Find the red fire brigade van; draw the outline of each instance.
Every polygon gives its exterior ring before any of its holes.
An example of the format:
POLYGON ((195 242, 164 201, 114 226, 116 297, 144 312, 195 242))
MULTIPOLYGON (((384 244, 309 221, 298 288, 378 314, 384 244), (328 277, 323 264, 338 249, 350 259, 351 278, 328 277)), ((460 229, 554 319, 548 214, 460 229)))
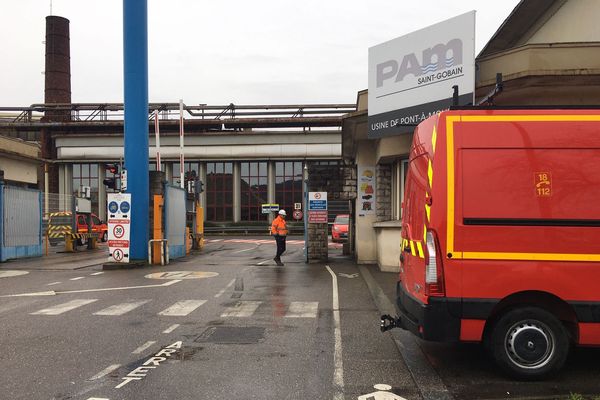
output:
POLYGON ((426 340, 443 341, 483 342, 496 362, 511 375, 527 379, 541 378, 559 370, 566 359, 571 345, 600 346, 600 110, 546 109, 527 110, 464 109, 443 112, 422 122, 415 131, 406 182, 403 212, 400 271, 397 292, 398 318, 382 317, 382 330, 398 325, 426 340))

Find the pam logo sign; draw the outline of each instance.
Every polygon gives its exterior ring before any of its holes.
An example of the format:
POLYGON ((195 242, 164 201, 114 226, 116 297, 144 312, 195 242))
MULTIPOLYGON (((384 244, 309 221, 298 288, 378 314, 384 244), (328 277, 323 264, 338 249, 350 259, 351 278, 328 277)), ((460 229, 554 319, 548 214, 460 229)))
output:
POLYGON ((438 79, 452 77, 463 73, 462 62, 463 64, 463 42, 459 39, 454 39, 445 44, 439 44, 431 48, 425 49, 422 54, 422 62, 420 63, 415 53, 411 53, 404 56, 401 61, 392 59, 379 64, 376 67, 377 88, 382 87, 385 81, 394 78, 394 82, 401 82, 408 74, 418 78, 418 85, 430 82, 437 77, 438 79), (434 74, 434 72, 447 69, 451 69, 442 73, 434 74), (451 68, 456 65, 462 65, 454 68, 451 68))
POLYGON ((475 74, 474 56, 475 44, 475 12, 473 11, 429 27, 375 46, 369 49, 369 137, 374 138, 385 136, 412 132, 417 124, 428 117, 447 108, 452 104, 453 86, 459 86, 459 104, 464 105, 474 102, 475 74))

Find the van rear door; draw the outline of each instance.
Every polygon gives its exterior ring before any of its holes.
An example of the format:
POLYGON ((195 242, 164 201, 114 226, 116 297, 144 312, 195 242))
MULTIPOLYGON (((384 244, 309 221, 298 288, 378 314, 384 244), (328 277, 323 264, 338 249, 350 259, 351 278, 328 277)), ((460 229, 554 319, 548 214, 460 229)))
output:
POLYGON ((405 191, 402 230, 402 252, 404 261, 402 265, 400 278, 405 289, 409 294, 423 303, 427 303, 425 293, 425 231, 426 217, 425 206, 427 197, 431 195, 428 192, 427 175, 429 160, 429 154, 422 142, 418 130, 414 134, 413 144, 411 148, 405 191))

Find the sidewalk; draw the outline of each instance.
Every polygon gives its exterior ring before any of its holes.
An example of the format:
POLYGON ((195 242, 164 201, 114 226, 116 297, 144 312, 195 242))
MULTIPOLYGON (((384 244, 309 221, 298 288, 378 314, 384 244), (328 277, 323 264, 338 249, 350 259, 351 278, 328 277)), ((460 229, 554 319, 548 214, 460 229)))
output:
POLYGON ((66 253, 57 251, 51 252, 47 256, 9 260, 0 264, 0 270, 75 270, 97 265, 102 264, 108 261, 108 248, 102 245, 99 249, 89 250, 83 248, 75 253, 66 253))

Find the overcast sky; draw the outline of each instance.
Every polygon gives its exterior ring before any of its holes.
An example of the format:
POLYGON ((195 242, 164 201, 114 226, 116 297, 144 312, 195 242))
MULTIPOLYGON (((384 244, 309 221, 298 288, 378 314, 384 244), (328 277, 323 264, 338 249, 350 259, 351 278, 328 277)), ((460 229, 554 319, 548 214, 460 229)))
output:
MULTIPOLYGON (((355 103, 357 91, 367 88, 368 48, 471 10, 477 10, 476 53, 480 51, 519 1, 445 0, 413 1, 395 0, 229 0, 225 1, 187 0, 148 0, 149 20, 149 101, 154 102, 176 102, 182 97, 187 104, 229 104, 355 103)), ((72 102, 123 102, 122 0, 52 0, 52 14, 70 19, 72 90, 72 102)), ((50 12, 50 0, 3 0, 0 16, 0 40, 2 51, 0 66, 0 106, 23 106, 43 102, 45 18, 50 12)))

